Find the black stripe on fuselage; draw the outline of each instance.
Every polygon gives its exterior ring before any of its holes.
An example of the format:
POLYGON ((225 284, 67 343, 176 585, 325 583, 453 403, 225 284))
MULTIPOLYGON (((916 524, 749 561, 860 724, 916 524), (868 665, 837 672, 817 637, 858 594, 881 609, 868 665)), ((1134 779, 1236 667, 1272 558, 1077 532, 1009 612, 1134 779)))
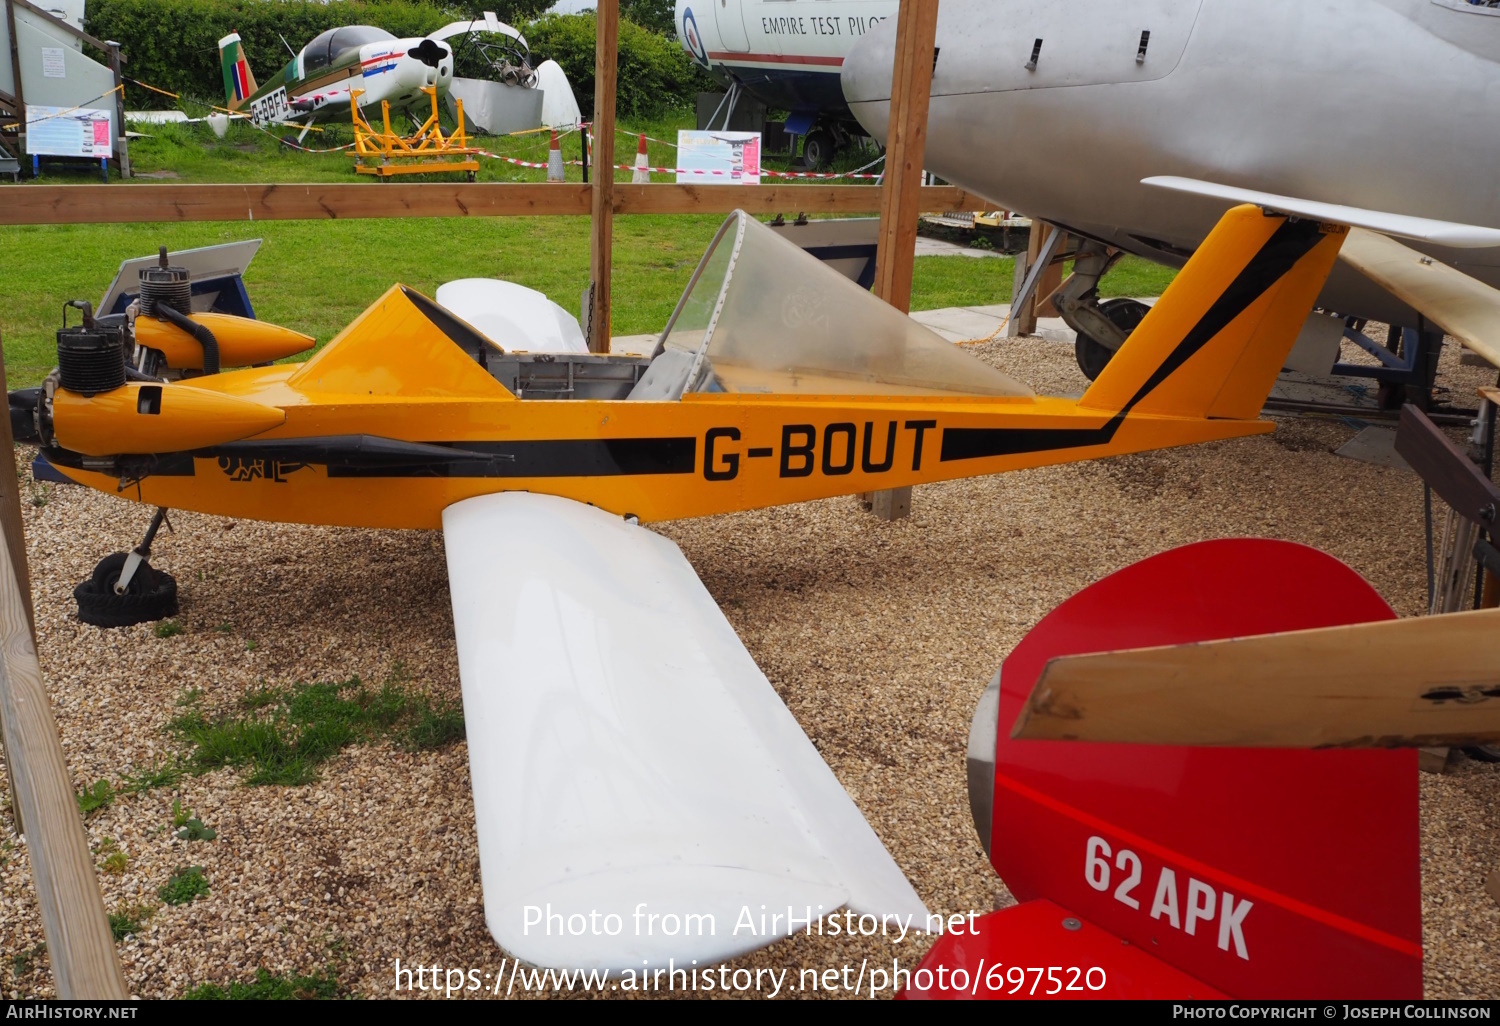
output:
POLYGON ((941 446, 941 462, 1020 455, 1043 451, 1090 447, 1110 443, 1131 410, 1250 307, 1320 243, 1323 236, 1318 222, 1303 220, 1283 223, 1190 331, 1120 411, 1099 429, 1072 429, 945 428, 941 446))
POLYGON ((690 475, 696 472, 697 438, 638 438, 599 440, 548 440, 505 442, 458 442, 464 452, 482 453, 482 458, 457 460, 449 462, 406 465, 329 465, 329 478, 402 478, 425 477, 469 478, 545 478, 662 475, 690 475))

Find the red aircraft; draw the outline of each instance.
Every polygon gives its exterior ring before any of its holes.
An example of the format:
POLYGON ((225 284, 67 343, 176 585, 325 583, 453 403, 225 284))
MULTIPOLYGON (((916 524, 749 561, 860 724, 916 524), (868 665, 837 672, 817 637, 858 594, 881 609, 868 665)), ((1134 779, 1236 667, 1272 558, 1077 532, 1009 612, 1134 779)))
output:
POLYGON ((944 935, 909 979, 904 998, 1420 999, 1423 993, 1416 751, 1412 750, 1293 750, 1014 740, 1009 734, 1046 665, 1057 657, 1395 620, 1395 614, 1367 582, 1344 564, 1311 548, 1276 541, 1236 540, 1189 545, 1134 565, 1076 595, 1044 619, 1006 660, 976 714, 970 749, 970 802, 993 865, 1020 904, 984 916, 969 930, 944 935))

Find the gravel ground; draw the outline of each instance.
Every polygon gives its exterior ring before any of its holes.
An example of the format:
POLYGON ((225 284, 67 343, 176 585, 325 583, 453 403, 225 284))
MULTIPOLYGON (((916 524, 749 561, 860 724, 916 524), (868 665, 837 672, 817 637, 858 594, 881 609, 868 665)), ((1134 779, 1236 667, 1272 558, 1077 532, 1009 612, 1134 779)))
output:
MULTIPOLYGON (((1237 535, 1280 537, 1323 547, 1367 576, 1403 616, 1420 613, 1424 599, 1420 488, 1410 475, 1333 456, 1356 428, 1336 420, 1284 420, 1275 436, 917 489, 913 517, 890 525, 865 516, 851 498, 661 527, 682 547, 767 674, 933 911, 987 910, 1011 900, 982 855, 967 812, 963 752, 973 704, 1005 655, 1046 612, 1080 588, 1138 559, 1190 541, 1237 535)), ((502 958, 483 925, 465 745, 415 755, 384 744, 346 749, 311 786, 245 788, 229 770, 184 779, 177 788, 122 796, 86 820, 95 847, 112 838, 129 858, 123 873, 100 875, 108 909, 157 904, 156 890, 178 866, 203 865, 212 893, 188 906, 164 906, 120 950, 131 991, 145 997, 175 997, 194 984, 248 979, 259 966, 277 974, 334 971, 345 989, 364 996, 390 995, 395 961, 494 970, 502 958), (174 797, 219 832, 215 842, 181 842, 168 829, 174 797)), ((133 545, 148 518, 144 509, 81 488, 36 486, 25 511, 44 668, 77 786, 147 767, 176 750, 162 730, 187 689, 199 689, 206 709, 229 708, 252 687, 360 677, 377 682, 397 671, 438 696, 459 696, 441 535, 274 526, 177 513, 153 560, 181 582, 183 634, 160 639, 150 626, 103 632, 74 621, 71 589, 104 553, 133 545)), ((1500 768, 1459 759, 1450 775, 1421 779, 1427 996, 1500 998, 1500 907, 1482 892, 1484 876, 1500 864, 1500 768)), ((25 852, 0 812, 0 996, 48 996, 53 988, 45 954, 28 958, 42 939, 25 852)), ((974 350, 1049 394, 1083 391, 1069 346, 1011 339, 974 350)), ((734 964, 751 968, 820 968, 891 958, 890 944, 797 936, 734 964)), ((1444 380, 1460 394, 1487 380, 1448 355, 1444 380)), ((923 948, 909 943, 897 953, 911 965, 923 948)))

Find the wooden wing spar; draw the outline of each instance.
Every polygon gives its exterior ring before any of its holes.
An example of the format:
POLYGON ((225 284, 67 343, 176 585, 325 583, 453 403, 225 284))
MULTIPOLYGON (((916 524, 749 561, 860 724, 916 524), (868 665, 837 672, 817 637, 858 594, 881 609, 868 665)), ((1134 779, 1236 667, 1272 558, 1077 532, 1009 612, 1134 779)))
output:
POLYGON ((1012 737, 1022 740, 1076 740, 1123 743, 1296 748, 1462 746, 1500 742, 1500 609, 1364 624, 1175 646, 1062 657, 1047 664, 1013 728, 1012 737))

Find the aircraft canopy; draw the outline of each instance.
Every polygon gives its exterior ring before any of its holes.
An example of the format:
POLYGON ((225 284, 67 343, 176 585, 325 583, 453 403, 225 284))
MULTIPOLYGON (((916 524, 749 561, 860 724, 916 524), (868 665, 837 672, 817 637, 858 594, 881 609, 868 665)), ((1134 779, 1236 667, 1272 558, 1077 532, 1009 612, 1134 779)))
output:
POLYGON ((388 31, 372 26, 356 25, 330 29, 317 36, 304 48, 302 71, 304 76, 313 71, 333 64, 338 56, 349 49, 372 43, 395 40, 395 36, 388 31))
POLYGON ((659 346, 694 356, 697 373, 688 375, 700 391, 816 395, 954 395, 1034 397, 1031 389, 984 363, 887 304, 742 211, 735 212, 721 228, 666 329, 659 346))

